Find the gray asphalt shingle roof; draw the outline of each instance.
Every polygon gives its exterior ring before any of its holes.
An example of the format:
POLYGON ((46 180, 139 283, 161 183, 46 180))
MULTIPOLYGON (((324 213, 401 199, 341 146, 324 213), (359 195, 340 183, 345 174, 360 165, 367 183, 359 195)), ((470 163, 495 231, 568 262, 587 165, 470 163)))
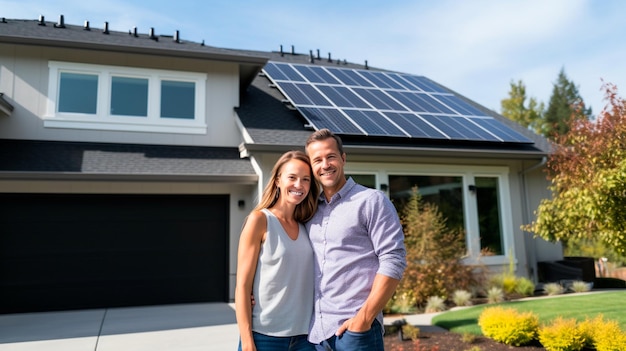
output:
POLYGON ((66 142, 14 140, 0 140, 0 172, 66 173, 66 175, 79 174, 93 174, 130 177, 135 176, 159 175, 164 177, 195 176, 206 181, 224 179, 234 182, 254 182, 258 178, 249 160, 240 158, 238 149, 232 148, 121 144, 66 142))
POLYGON ((64 23, 63 27, 59 27, 57 22, 33 20, 5 19, 0 22, 0 42, 20 44, 39 45, 51 45, 57 47, 92 49, 115 52, 156 54, 166 56, 170 55, 183 57, 198 58, 255 64, 263 64, 268 58, 250 53, 214 47, 182 39, 185 33, 179 34, 179 41, 174 40, 175 33, 164 35, 155 34, 151 39, 149 29, 137 30, 137 35, 132 28, 129 32, 123 32, 110 30, 105 34, 104 23, 101 29, 91 24, 88 30, 83 26, 64 23))

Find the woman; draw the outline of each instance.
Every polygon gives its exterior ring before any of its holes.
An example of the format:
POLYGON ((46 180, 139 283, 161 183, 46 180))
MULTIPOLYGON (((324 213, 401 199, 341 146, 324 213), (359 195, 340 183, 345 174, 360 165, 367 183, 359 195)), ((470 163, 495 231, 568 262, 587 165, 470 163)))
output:
POLYGON ((240 238, 238 252, 238 263, 235 296, 236 317, 240 333, 239 350, 247 351, 314 350, 314 346, 307 341, 307 337, 313 304, 314 285, 313 268, 313 253, 306 230, 302 223, 310 219, 316 210, 319 188, 313 176, 308 156, 302 151, 291 151, 282 155, 273 168, 270 179, 263 192, 261 200, 245 221, 240 238), (250 295, 254 296, 255 304, 251 305, 250 295))

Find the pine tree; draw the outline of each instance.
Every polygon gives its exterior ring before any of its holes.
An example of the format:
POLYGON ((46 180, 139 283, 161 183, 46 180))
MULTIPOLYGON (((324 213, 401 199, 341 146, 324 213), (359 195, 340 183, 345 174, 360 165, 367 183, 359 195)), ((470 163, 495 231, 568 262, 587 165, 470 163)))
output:
POLYGON ((567 77, 563 68, 562 68, 558 76, 557 81, 553 86, 552 94, 540 128, 540 134, 554 140, 560 136, 566 134, 569 130, 570 121, 573 119, 582 119, 589 120, 591 116, 591 109, 586 107, 584 102, 578 91, 578 87, 571 81, 567 77))
POLYGON ((438 209, 436 205, 423 202, 417 188, 413 188, 411 196, 400 211, 400 218, 404 229, 407 254, 407 268, 396 292, 397 296, 409 297, 413 302, 419 306, 425 305, 429 297, 436 296, 444 298, 450 298, 453 291, 460 289, 468 289, 474 282, 471 266, 462 264, 462 259, 465 255, 465 237, 462 231, 449 229, 446 225, 446 220, 438 209))
POLYGON ((530 98, 528 101, 528 105, 526 105, 527 96, 526 95, 526 87, 523 82, 520 80, 516 83, 512 80, 510 84, 509 98, 501 100, 501 114, 511 120, 514 121, 527 128, 541 134, 541 127, 544 110, 544 103, 538 103, 535 98, 530 98))

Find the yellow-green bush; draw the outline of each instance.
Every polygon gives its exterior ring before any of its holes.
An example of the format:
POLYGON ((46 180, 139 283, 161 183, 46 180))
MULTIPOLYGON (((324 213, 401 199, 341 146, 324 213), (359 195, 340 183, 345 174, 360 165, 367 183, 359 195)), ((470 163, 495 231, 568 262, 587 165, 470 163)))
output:
POLYGON ((517 285, 517 278, 516 276, 511 274, 512 275, 504 275, 501 280, 502 284, 502 289, 504 293, 508 295, 514 293, 517 285))
POLYGON ((621 351, 626 350, 626 333, 620 329, 619 324, 615 321, 603 321, 595 324, 593 347, 598 351, 621 351))
POLYGON ((620 329, 619 324, 615 321, 604 320, 603 315, 599 315, 591 319, 588 318, 581 322, 577 322, 573 319, 563 319, 559 317, 554 320, 551 325, 545 326, 539 329, 539 340, 547 351, 575 351, 585 349, 592 349, 598 351, 621 351, 626 350, 626 332, 620 329))
POLYGON ((535 285, 530 279, 523 277, 521 277, 517 279, 517 283, 515 288, 515 292, 524 296, 533 296, 534 294, 535 289, 535 285))
POLYGON ((539 328, 538 334, 538 338, 540 342, 547 351, 578 351, 582 349, 585 344, 585 339, 581 332, 575 319, 563 319, 562 317, 558 317, 550 323, 539 328))
POLYGON ((589 348, 593 348, 593 342, 595 338, 595 333, 597 329, 603 322, 603 315, 598 315, 592 319, 588 318, 578 323, 578 328, 580 333, 583 338, 584 342, 584 347, 589 348))
POLYGON ((538 317, 531 312, 527 312, 521 313, 514 309, 510 308, 504 308, 500 306, 485 308, 479 317, 478 322, 482 332, 485 336, 508 345, 519 346, 527 344, 536 338, 539 327, 538 317))

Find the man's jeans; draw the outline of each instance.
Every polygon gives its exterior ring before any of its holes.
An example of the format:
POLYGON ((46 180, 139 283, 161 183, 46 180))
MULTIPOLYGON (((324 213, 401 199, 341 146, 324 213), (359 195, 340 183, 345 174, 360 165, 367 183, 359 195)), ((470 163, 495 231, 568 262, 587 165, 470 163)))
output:
POLYGON ((334 336, 324 341, 320 344, 315 346, 317 351, 384 351, 384 344, 381 324, 375 319, 372 327, 369 331, 357 333, 355 332, 346 331, 339 337, 334 336))
MULTIPOLYGON (((253 337, 256 348, 257 351, 314 351, 315 349, 314 345, 307 341, 307 335, 301 335, 289 337, 275 337, 253 332, 253 337)), ((241 341, 237 350, 241 351, 241 341)))

